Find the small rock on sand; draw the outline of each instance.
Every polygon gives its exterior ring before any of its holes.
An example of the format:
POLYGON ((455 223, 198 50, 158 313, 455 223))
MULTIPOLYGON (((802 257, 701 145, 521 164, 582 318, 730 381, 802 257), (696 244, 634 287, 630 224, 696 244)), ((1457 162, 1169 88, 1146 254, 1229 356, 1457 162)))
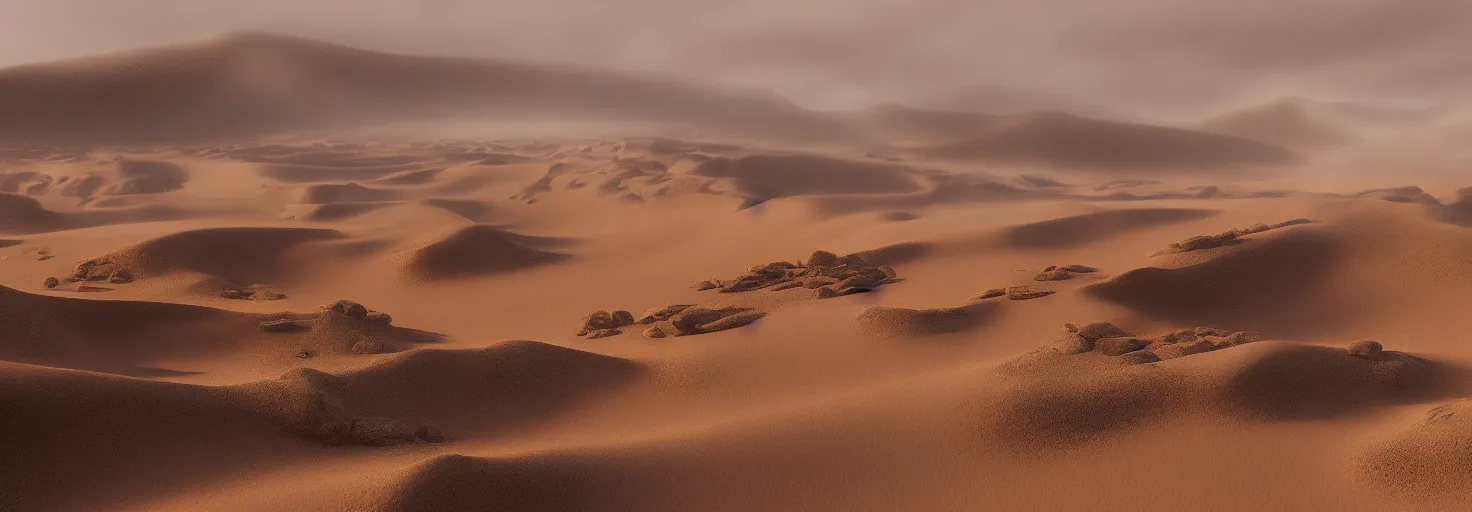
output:
POLYGON ((222 298, 234 300, 247 300, 251 298, 253 294, 251 292, 243 290, 222 290, 218 295, 222 298))
POLYGON ((1009 300, 1029 300, 1043 297, 1056 293, 1051 290, 1042 290, 1025 287, 1012 287, 1006 289, 1005 293, 1009 300))
POLYGON ((577 334, 579 336, 585 336, 594 331, 616 328, 612 315, 606 311, 597 311, 584 317, 581 327, 577 334))
POLYGON ((1075 273, 1093 273, 1098 271, 1097 268, 1080 265, 1067 265, 1060 268, 1060 270, 1075 273))
POLYGON ((642 315, 638 321, 639 324, 651 324, 660 321, 664 321, 692 306, 687 304, 685 305, 673 305, 662 308, 655 308, 648 310, 642 315))
POLYGON ((994 289, 991 289, 984 292, 974 300, 983 300, 1002 296, 1007 294, 1007 290, 1003 288, 998 288, 994 289))
POLYGON ((697 291, 704 291, 717 288, 720 286, 712 281, 701 281, 697 286, 697 291))
POLYGON ((650 327, 643 332, 643 335, 648 338, 657 339, 666 337, 665 333, 661 329, 657 327, 650 327))
POLYGON ((681 336, 702 333, 701 326, 712 323, 725 317, 746 311, 738 308, 711 309, 707 308, 691 307, 672 317, 670 322, 681 336))
POLYGON ((1032 280, 1039 281, 1059 281, 1071 279, 1072 275, 1066 271, 1058 269, 1051 270, 1046 270, 1034 276, 1032 280))
POLYGON ((1085 325, 1079 331, 1079 335, 1089 340, 1096 341, 1107 338, 1127 338, 1133 335, 1110 323, 1100 322, 1085 325))
POLYGON ((325 306, 324 309, 332 312, 354 318, 365 318, 368 313, 368 309, 361 304, 347 300, 339 300, 325 306))
POLYGON ((46 288, 50 289, 58 287, 61 284, 59 279, 55 277, 49 277, 44 280, 43 285, 46 288))
POLYGON ((398 420, 390 418, 359 418, 352 420, 349 430, 349 434, 356 443, 373 446, 383 446, 414 441, 417 434, 398 420))
POLYGON ((370 311, 365 319, 371 322, 381 323, 387 325, 392 323, 392 317, 386 313, 375 311, 370 311))
POLYGON ((1151 350, 1138 350, 1136 351, 1127 353, 1119 356, 1121 361, 1130 364, 1146 364, 1160 361, 1162 359, 1151 350))
POLYGON ((1070 333, 1077 333, 1080 329, 1074 324, 1070 323, 1066 323, 1062 326, 1064 331, 1070 333))
POLYGON ((790 281, 773 286, 770 290, 773 291, 780 291, 802 287, 803 283, 799 281, 790 281))
POLYGON ((1383 347, 1379 342, 1370 340, 1363 340, 1355 342, 1348 347, 1348 353, 1352 356, 1367 359, 1374 359, 1380 356, 1383 352, 1383 347))
POLYGON ((601 329, 588 332, 587 337, 589 339, 596 339, 620 335, 623 331, 616 329, 601 329))
POLYGON ((721 319, 708 323, 699 326, 698 329, 703 332, 714 332, 731 329, 744 326, 752 323, 764 317, 766 313, 759 311, 746 311, 721 318, 721 319))

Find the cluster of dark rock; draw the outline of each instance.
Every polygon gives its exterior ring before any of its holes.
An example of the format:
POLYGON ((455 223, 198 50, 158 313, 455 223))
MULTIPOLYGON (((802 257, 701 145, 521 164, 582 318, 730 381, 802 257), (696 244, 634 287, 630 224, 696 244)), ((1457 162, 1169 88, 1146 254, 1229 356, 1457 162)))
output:
MULTIPOLYGON (((397 350, 392 344, 375 336, 359 336, 365 331, 371 331, 377 327, 386 327, 391 325, 392 317, 385 313, 371 310, 356 302, 345 300, 340 300, 320 307, 321 312, 314 314, 282 314, 258 324, 260 330, 272 333, 297 333, 313 331, 319 329, 331 331, 352 343, 347 349, 354 354, 372 354, 393 352, 397 350)), ((309 350, 299 353, 297 357, 313 357, 315 353, 309 350)))
POLYGON ((716 308, 697 307, 693 305, 672 305, 667 307, 650 309, 636 319, 628 311, 599 311, 585 317, 582 326, 576 335, 594 339, 618 335, 624 333, 621 329, 637 325, 647 325, 642 334, 649 338, 660 338, 701 334, 722 331, 747 325, 764 317, 767 313, 749 308, 730 307, 716 308))
POLYGON ((1181 242, 1171 244, 1169 248, 1157 254, 1166 254, 1181 253, 1205 249, 1220 247, 1237 243, 1240 237, 1289 226, 1312 223, 1309 219, 1299 218, 1271 225, 1260 223, 1244 229, 1232 230, 1213 235, 1195 236, 1181 242))
POLYGON ((1044 297, 1056 293, 1052 290, 1040 289, 1029 286, 1015 286, 1011 287, 989 289, 972 301, 980 301, 1000 297, 1005 297, 1010 300, 1029 300, 1044 297))
POLYGON ((228 288, 220 291, 218 295, 222 298, 234 300, 278 300, 287 299, 286 295, 271 291, 268 286, 261 284, 256 284, 248 286, 228 288))
POLYGON ((1053 266, 1049 266, 1034 276, 1033 280, 1038 281, 1056 281, 1069 280, 1076 274, 1086 274, 1098 272, 1099 269, 1082 265, 1076 265, 1053 266))
POLYGON ((1064 325, 1065 337, 1053 345, 1054 350, 1063 355, 1071 355, 1095 352, 1108 356, 1120 357, 1124 361, 1131 364, 1149 363, 1212 351, 1262 340, 1262 335, 1251 331, 1229 332, 1224 330, 1205 327, 1180 330, 1149 338, 1138 337, 1112 324, 1103 322, 1088 324, 1082 327, 1071 324, 1064 325))
POLYGON ((334 421, 323 424, 315 435, 324 442, 333 445, 355 444, 370 446, 386 446, 423 441, 429 443, 441 443, 445 441, 445 436, 439 428, 429 425, 421 426, 416 429, 408 426, 400 420, 382 417, 367 417, 341 421, 334 421))
POLYGON ((1376 341, 1368 340, 1361 340, 1351 344, 1347 349, 1349 355, 1365 359, 1378 359, 1384 352, 1382 344, 1376 341))
POLYGON ((730 281, 712 280, 699 283, 697 287, 700 291, 717 290, 722 293, 732 293, 768 289, 774 292, 802 287, 814 290, 818 299, 822 299, 869 292, 883 285, 900 281, 894 269, 887 265, 871 265, 855 253, 841 257, 831 252, 819 250, 814 252, 805 262, 792 262, 780 261, 752 267, 749 272, 730 281))
POLYGON ((134 281, 134 276, 130 270, 107 258, 95 258, 81 262, 74 268, 72 273, 64 278, 48 277, 43 281, 43 285, 49 289, 56 288, 67 283, 105 282, 113 284, 126 284, 134 281))

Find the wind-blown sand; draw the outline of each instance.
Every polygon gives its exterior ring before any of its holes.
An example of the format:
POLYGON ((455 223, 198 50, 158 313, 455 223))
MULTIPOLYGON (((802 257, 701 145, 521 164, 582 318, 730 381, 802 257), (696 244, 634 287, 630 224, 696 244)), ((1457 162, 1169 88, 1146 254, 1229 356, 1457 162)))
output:
POLYGON ((19 112, 1 124, 0 224, 0 510, 1463 510, 1472 483, 1472 350, 1464 340, 1472 325, 1472 188, 1419 187, 1413 172, 1395 187, 1343 178, 1330 190, 1303 185, 1312 163, 1296 152, 1357 141, 1320 138, 1292 102, 1202 124, 1225 134, 1056 113, 963 113, 889 105, 859 112, 811 112, 780 101, 625 75, 524 64, 388 55, 279 36, 249 36, 0 71, 0 104, 19 112), (589 112, 630 122, 684 120, 713 127, 708 137, 677 138, 632 128, 620 137, 507 139, 367 136, 349 127, 530 101, 533 113, 589 112), (249 108, 251 104, 310 105, 341 84, 361 85, 363 105, 327 104, 305 111, 249 108), (276 65, 284 82, 237 90, 238 65, 276 65), (195 131, 197 117, 255 112, 211 133, 195 131), (219 103, 200 112, 179 107, 169 99, 186 91, 219 103), (507 81, 499 88, 469 88, 466 80, 507 81), (1265 134, 1262 123, 1304 133, 1265 134))

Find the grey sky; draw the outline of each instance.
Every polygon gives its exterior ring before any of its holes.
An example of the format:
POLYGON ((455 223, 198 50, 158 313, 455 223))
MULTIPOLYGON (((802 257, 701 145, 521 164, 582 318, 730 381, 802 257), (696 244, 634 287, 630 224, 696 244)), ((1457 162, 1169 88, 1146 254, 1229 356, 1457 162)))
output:
POLYGON ((0 0, 0 66, 196 38, 236 29, 272 30, 378 49, 420 53, 554 60, 665 72, 718 81, 769 87, 812 107, 846 107, 968 85, 989 84, 1060 93, 1120 107, 1209 108, 1218 104, 1291 94, 1340 98, 1446 98, 1472 84, 1472 0, 1121 0, 542 0, 520 1, 419 0, 0 0))

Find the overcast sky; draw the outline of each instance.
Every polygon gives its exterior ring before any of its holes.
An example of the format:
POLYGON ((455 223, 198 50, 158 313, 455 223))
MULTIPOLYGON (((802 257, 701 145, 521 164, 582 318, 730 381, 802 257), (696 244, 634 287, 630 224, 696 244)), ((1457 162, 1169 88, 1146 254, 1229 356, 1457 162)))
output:
POLYGON ((1334 98, 1443 98, 1472 88, 1472 0, 517 0, 0 0, 0 66, 190 39, 238 29, 277 31, 371 48, 416 53, 543 59, 665 72, 717 81, 769 87, 812 107, 843 107, 914 96, 967 85, 999 85, 1073 96, 1117 108, 1211 108, 1220 104, 1292 94, 1334 98))

